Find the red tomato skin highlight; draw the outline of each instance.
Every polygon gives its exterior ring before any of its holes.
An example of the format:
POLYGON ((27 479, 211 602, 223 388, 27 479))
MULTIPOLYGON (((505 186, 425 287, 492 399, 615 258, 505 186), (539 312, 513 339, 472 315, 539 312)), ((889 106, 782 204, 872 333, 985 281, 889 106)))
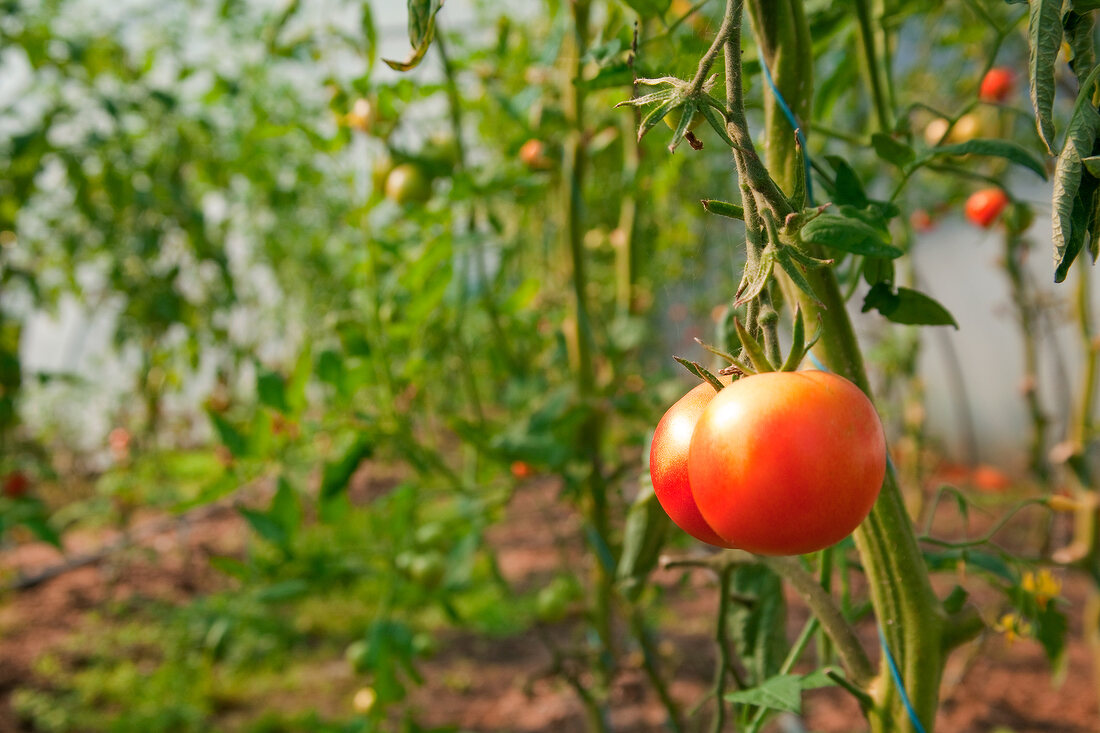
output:
POLYGON ((763 373, 738 380, 715 397, 699 419, 690 444, 688 462, 689 481, 704 521, 722 538, 733 546, 762 555, 793 555, 816 551, 837 543, 853 531, 870 512, 886 474, 886 445, 882 426, 872 403, 855 385, 842 377, 821 371, 763 373))
POLYGON ((674 523, 684 531, 702 542, 722 547, 731 547, 704 520, 694 500, 688 477, 687 457, 691 438, 698 419, 712 399, 718 394, 710 384, 702 383, 688 392, 667 411, 655 429, 650 452, 650 469, 652 482, 658 501, 674 523))
POLYGON ((989 188, 977 191, 970 195, 965 204, 965 215, 973 223, 983 228, 989 228, 1009 203, 1007 195, 1000 188, 989 188))

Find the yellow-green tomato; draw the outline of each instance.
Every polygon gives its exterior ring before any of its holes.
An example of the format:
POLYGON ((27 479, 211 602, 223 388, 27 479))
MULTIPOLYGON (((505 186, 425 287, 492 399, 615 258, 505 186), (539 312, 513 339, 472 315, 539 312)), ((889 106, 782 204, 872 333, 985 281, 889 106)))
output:
MULTIPOLYGON (((678 128, 683 116, 683 108, 678 108, 669 112, 663 119, 665 123, 670 129, 675 130, 678 128)), ((694 131, 704 119, 702 114, 698 111, 695 111, 687 127, 687 131, 694 131)))
POLYGON ((427 202, 431 195, 431 181, 420 167, 412 163, 405 163, 395 166, 387 176, 385 184, 385 196, 399 205, 404 205, 427 202))

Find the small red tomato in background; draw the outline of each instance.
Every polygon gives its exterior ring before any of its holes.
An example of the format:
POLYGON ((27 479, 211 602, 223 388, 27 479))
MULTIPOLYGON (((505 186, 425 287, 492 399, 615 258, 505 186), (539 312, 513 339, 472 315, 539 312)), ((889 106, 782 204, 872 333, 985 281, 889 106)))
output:
POLYGON ((974 192, 967 200, 965 206, 965 215, 975 225, 985 228, 989 228, 1005 208, 1010 201, 1004 191, 998 188, 989 188, 974 192))
POLYGON ((116 461, 124 461, 129 458, 130 452, 131 435, 127 429, 123 427, 118 427, 111 430, 108 436, 108 442, 112 455, 116 461))
POLYGON ((523 461, 514 461, 511 465, 510 470, 513 476, 518 479, 523 479, 532 475, 533 471, 530 465, 523 461))
POLYGON ((695 501, 689 481, 687 468, 688 450, 695 427, 704 410, 718 393, 709 383, 702 383, 689 391, 666 412, 655 429, 650 452, 650 468, 652 482, 658 501, 675 524, 693 537, 709 544, 724 547, 730 547, 704 520, 695 501))
POLYGON ((883 428, 871 401, 855 384, 833 373, 812 370, 797 372, 769 372, 741 378, 714 396, 699 417, 691 439, 687 463, 690 484, 696 504, 707 525, 727 543, 750 552, 767 555, 794 555, 817 551, 841 541, 865 519, 878 496, 886 472, 886 446, 883 428))
POLYGON ((925 209, 916 209, 910 216, 910 223, 914 230, 918 232, 923 233, 930 231, 934 228, 934 222, 930 214, 925 209))
POLYGON ((970 481, 974 487, 984 492, 991 492, 1000 493, 1008 489, 1012 484, 1011 478, 996 467, 986 464, 982 464, 974 468, 970 476, 970 481))
POLYGON ((984 101, 1001 103, 1006 101, 1014 91, 1015 83, 1015 75, 1012 70, 1004 67, 995 67, 985 74, 981 82, 979 90, 979 98, 984 101))
POLYGON ((9 498, 17 499, 26 495, 29 491, 31 484, 29 477, 23 471, 12 471, 5 476, 3 480, 2 487, 3 495, 9 498))
POLYGON ((540 139, 528 139, 521 147, 518 154, 521 162, 528 168, 532 170, 546 170, 550 168, 552 164, 546 152, 546 146, 540 139))

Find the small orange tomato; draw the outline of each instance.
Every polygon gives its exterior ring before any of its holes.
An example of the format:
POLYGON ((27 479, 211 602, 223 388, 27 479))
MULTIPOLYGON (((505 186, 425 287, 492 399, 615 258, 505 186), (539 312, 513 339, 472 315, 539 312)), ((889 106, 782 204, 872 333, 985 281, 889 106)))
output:
POLYGON ((545 143, 538 139, 533 138, 526 141, 521 147, 518 154, 521 162, 530 170, 547 170, 552 166, 552 162, 547 155, 545 143))
POLYGON ((996 188, 989 188, 974 192, 967 200, 965 206, 965 215, 975 225, 985 228, 989 228, 1009 203, 1008 197, 1002 189, 996 188))
POLYGON ((979 99, 989 102, 1003 103, 1011 96, 1015 86, 1015 75, 1013 71, 1005 67, 996 67, 989 70, 982 79, 979 90, 979 99))
POLYGON ((709 544, 724 547, 732 547, 715 533, 703 518, 695 501, 688 476, 688 451, 694 429, 704 410, 718 393, 709 383, 702 383, 688 392, 667 411, 655 429, 650 452, 650 467, 652 482, 658 501, 675 524, 693 537, 709 544))
POLYGON ((910 223, 914 230, 920 233, 924 233, 933 230, 935 225, 930 214, 924 209, 916 209, 910 216, 910 223))
POLYGON ((526 462, 517 460, 512 463, 510 467, 510 471, 513 476, 518 479, 523 479, 532 475, 533 471, 530 465, 526 462))

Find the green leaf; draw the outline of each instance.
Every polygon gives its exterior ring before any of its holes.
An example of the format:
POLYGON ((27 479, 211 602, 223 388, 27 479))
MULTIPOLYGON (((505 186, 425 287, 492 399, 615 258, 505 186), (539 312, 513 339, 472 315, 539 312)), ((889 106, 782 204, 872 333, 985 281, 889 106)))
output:
POLYGON ((838 205, 848 204, 861 208, 867 206, 869 200, 857 174, 847 161, 840 157, 827 155, 826 159, 835 170, 835 190, 833 196, 833 202, 838 205))
POLYGON ((1041 644, 1052 667, 1057 669, 1063 664, 1066 645, 1066 637, 1068 630, 1068 624, 1066 616, 1060 611, 1052 600, 1047 603, 1035 617, 1034 631, 1035 637, 1041 644))
POLYGON ((366 435, 360 433, 355 436, 339 458, 325 465, 323 472, 319 495, 319 499, 323 504, 344 495, 351 477, 362 461, 371 456, 373 452, 373 445, 366 435))
POLYGON ((735 294, 735 306, 745 303, 757 297, 766 286, 771 275, 775 259, 774 256, 775 248, 770 244, 759 257, 755 263, 746 263, 741 282, 735 294))
POLYGON ((1042 161, 1024 147, 1012 141, 997 139, 975 139, 961 143, 936 147, 929 151, 918 160, 918 165, 922 165, 937 157, 946 156, 976 155, 1002 158, 1033 171, 1043 179, 1047 179, 1046 169, 1042 161))
POLYGON ((787 611, 781 578, 763 565, 745 565, 734 568, 730 580, 730 593, 747 602, 729 604, 727 619, 730 638, 751 679, 756 680, 765 680, 778 672, 787 653, 786 623, 787 611))
POLYGON ((251 575, 251 570, 249 566, 235 558, 227 556, 219 556, 215 555, 208 558, 209 564, 217 570, 238 580, 247 581, 251 575))
POLYGON ((958 329, 958 324, 950 313, 939 303, 927 295, 908 288, 899 287, 896 293, 892 291, 890 283, 880 282, 871 288, 864 300, 862 312, 867 312, 872 309, 878 310, 882 315, 892 322, 910 325, 950 325, 958 329))
POLYGON ((641 492, 628 511, 623 532, 623 545, 616 572, 616 579, 623 594, 630 600, 636 600, 645 586, 645 580, 656 565, 671 523, 651 487, 643 485, 641 492))
POLYGON ((864 255, 889 258, 897 258, 903 254, 902 250, 886 243, 881 232, 864 220, 833 213, 824 213, 804 225, 800 231, 802 241, 837 250, 864 255))
POLYGON ((823 669, 819 669, 801 676, 800 681, 800 685, 803 690, 812 689, 817 689, 825 687, 835 686, 838 683, 823 669))
POLYGON ((1096 178, 1100 178, 1100 155, 1090 156, 1086 157, 1081 160, 1089 174, 1096 178))
POLYGON ((709 213, 716 214, 725 217, 744 221, 745 216, 743 207, 737 204, 729 203, 723 201, 703 199, 701 202, 705 210, 709 213))
MULTIPOLYGON (((820 299, 803 272, 803 267, 813 267, 814 265, 807 266, 799 256, 801 254, 799 248, 792 246, 784 246, 777 251, 775 259, 783 270, 797 287, 815 303, 821 305, 820 299)), ((807 256, 803 256, 819 266, 823 261, 807 256)))
POLYGON ((893 283, 895 275, 894 261, 890 259, 874 257, 866 257, 863 262, 862 273, 865 281, 869 285, 873 286, 879 283, 893 283))
POLYGON ((735 318, 734 323, 736 331, 744 349, 744 353, 748 355, 751 363, 758 373, 775 371, 775 366, 773 366, 767 357, 763 346, 752 336, 744 325, 739 320, 735 318))
POLYGON ((1055 170, 1052 209, 1052 239, 1054 247, 1055 282, 1064 282, 1070 266, 1083 246, 1084 239, 1095 211, 1094 198, 1097 178, 1088 173, 1085 160, 1091 158, 1100 128, 1100 114, 1090 100, 1100 75, 1100 66, 1096 66, 1081 87, 1067 130, 1066 140, 1058 159, 1055 170))
POLYGON ((787 357, 779 371, 796 371, 806 354, 813 346, 820 336, 820 326, 808 343, 805 338, 805 327, 803 314, 800 307, 796 305, 794 322, 792 329, 792 345, 787 357))
POLYGON ((800 212, 807 204, 807 176, 805 155, 797 130, 794 134, 795 164, 795 176, 794 189, 791 193, 789 200, 795 212, 800 212))
POLYGON ((672 0, 623 0, 624 3, 636 11, 643 20, 662 17, 668 10, 672 0))
POLYGON ((409 36, 413 51, 405 61, 396 61, 388 59, 382 60, 396 71, 408 71, 416 67, 421 62, 429 47, 434 36, 435 28, 435 16, 443 6, 443 0, 408 0, 408 24, 409 36))
POLYGON ((1087 76, 1096 64, 1096 51, 1093 40, 1094 36, 1094 19, 1091 12, 1080 11, 1076 8, 1064 15, 1063 24, 1066 39, 1071 51, 1069 64, 1080 84, 1087 76))
POLYGON ((680 357, 674 356, 673 358, 695 376, 707 382, 718 391, 725 387, 718 378, 706 369, 696 362, 687 360, 680 357))
POLYGON ((969 592, 961 586, 956 585, 944 600, 943 605, 945 611, 950 614, 956 613, 962 609, 969 597, 969 592))
POLYGON ((904 168, 915 159, 915 151, 909 146, 884 133, 873 133, 871 141, 878 157, 885 161, 893 164, 900 168, 904 168))
POLYGON ((758 686, 725 694, 727 701, 797 714, 801 713, 801 698, 802 688, 800 675, 792 674, 772 676, 758 686))
POLYGON ((977 568, 1012 585, 1019 583, 1018 575, 998 556, 972 549, 949 548, 941 551, 924 551, 924 556, 929 568, 932 572, 957 569, 961 564, 977 568))
POLYGON ((719 104, 708 95, 704 100, 705 103, 699 107, 699 112, 707 121, 710 126, 728 146, 734 147, 734 143, 727 130, 725 115, 719 104))
POLYGON ((233 457, 242 457, 248 453, 248 442, 245 436, 222 416, 214 412, 208 413, 220 441, 229 451, 233 457))
POLYGON ((286 384, 284 393, 288 411, 298 413, 306 406, 306 391, 312 372, 312 343, 307 339, 299 354, 292 372, 286 384))
POLYGON ((258 373, 256 382, 257 396, 262 404, 285 414, 289 410, 286 397, 286 390, 284 381, 281 375, 271 371, 262 370, 258 373))
POLYGON ((277 489, 268 511, 270 517, 286 530, 288 537, 292 537, 302 520, 302 509, 300 500, 297 494, 285 477, 280 476, 277 485, 277 489))
POLYGON ((1053 116, 1053 106, 1055 94, 1055 67, 1063 36, 1062 15, 1063 0, 1030 0, 1028 30, 1029 60, 1028 68, 1030 96, 1035 113, 1039 134, 1049 152, 1053 155, 1055 135, 1053 116))
POLYGON ((244 517, 255 532, 264 539, 278 547, 286 547, 288 540, 288 536, 283 526, 266 513, 260 512, 243 507, 239 507, 238 512, 244 517))

